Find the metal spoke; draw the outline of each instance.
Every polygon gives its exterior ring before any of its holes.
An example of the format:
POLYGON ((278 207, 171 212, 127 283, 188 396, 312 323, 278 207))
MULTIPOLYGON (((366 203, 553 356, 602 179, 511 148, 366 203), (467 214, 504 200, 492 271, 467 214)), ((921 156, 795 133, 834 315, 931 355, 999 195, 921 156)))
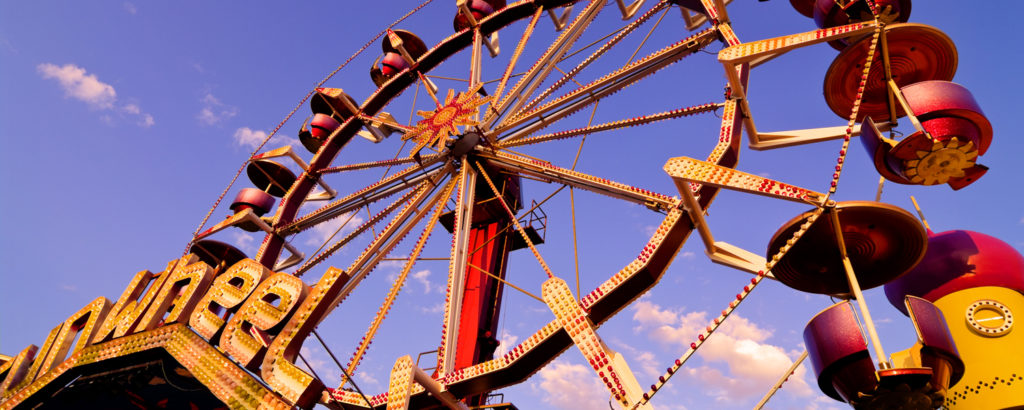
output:
MULTIPOLYGON (((582 297, 580 288, 579 265, 578 240, 577 235, 574 189, 570 186, 570 204, 573 239, 575 278, 577 301, 582 297)), ((571 170, 575 170, 584 145, 586 141, 586 135, 584 135, 580 142, 579 146, 572 165, 571 170)), ((599 104, 595 103, 588 121, 587 128, 591 126, 599 104)))
POLYGON ((577 300, 581 299, 580 279, 579 272, 579 260, 578 245, 577 230, 575 206, 574 191, 570 186, 570 200, 571 218, 573 238, 574 264, 575 270, 575 279, 577 300))
MULTIPOLYGON (((388 161, 379 161, 365 164, 381 164, 378 166, 387 166, 378 183, 384 180, 395 163, 392 161, 397 161, 399 156, 406 145, 407 141, 403 141, 403 142, 395 154, 392 160, 388 161)), ((327 244, 332 239, 341 231, 356 214, 356 210, 350 213, 349 218, 333 232, 313 254, 315 255, 321 251, 327 244)), ((369 202, 364 207, 368 216, 368 221, 373 219, 370 215, 369 202)), ((375 230, 371 224, 371 231, 376 235, 375 230)), ((326 169, 321 171, 322 175, 326 170, 326 169)))
POLYGON ((473 163, 477 168, 499 202, 509 215, 511 220, 515 225, 518 232, 522 237, 540 264, 542 268, 549 278, 553 278, 554 275, 550 268, 544 260, 529 237, 504 199, 503 195, 497 188, 482 167, 479 162, 473 163))
POLYGON ((427 221, 421 234, 399 274, 389 290, 360 343, 349 362, 347 368, 347 374, 354 374, 381 324, 386 317, 403 286, 409 273, 415 265, 443 210, 447 199, 451 194, 457 181, 453 179, 447 183, 439 195, 432 215, 427 221))
MULTIPOLYGON (((357 214, 357 212, 351 212, 346 220, 311 254, 315 257, 320 254, 320 253, 335 236, 348 225, 348 224, 357 214)), ((297 276, 301 276, 301 273, 296 273, 297 276)))
MULTIPOLYGON (((409 115, 408 124, 413 124, 413 119, 416 112, 417 111, 416 106, 420 89, 423 84, 420 80, 416 82, 416 87, 412 101, 409 115)), ((405 144, 403 141, 403 148, 405 144)))
MULTIPOLYGON (((513 53, 499 84, 495 91, 494 95, 500 96, 512 74, 512 72, 518 60, 525 48, 525 44, 531 36, 541 15, 543 14, 543 7, 539 7, 525 30, 513 53)), ((495 104, 491 104, 492 110, 495 104)), ((523 73, 518 76, 525 75, 525 73, 523 73)))
POLYGON ((539 59, 535 61, 531 68, 501 100, 484 121, 486 125, 490 126, 508 111, 515 112, 519 110, 525 102, 525 96, 531 95, 549 75, 553 66, 563 56, 590 24, 605 4, 605 0, 592 0, 585 10, 578 15, 574 20, 558 37, 554 42, 539 59))
POLYGON ((590 175, 580 172, 558 167, 550 164, 516 156, 505 152, 481 153, 480 157, 490 161, 492 165, 518 174, 529 175, 548 182, 559 183, 643 205, 656 210, 666 210, 677 206, 679 200, 668 196, 590 175))
MULTIPOLYGON (((383 167, 392 167, 396 165, 403 165, 417 162, 417 159, 413 158, 395 158, 393 159, 345 165, 327 168, 321 171, 321 174, 339 173, 349 171, 383 167)), ((422 155, 419 159, 421 161, 433 161, 442 154, 435 154, 422 155)), ((407 143, 409 141, 403 141, 403 143, 407 143)))
POLYGON ((550 125, 554 121, 569 115, 607 96, 637 82, 641 79, 675 62, 704 48, 715 40, 717 31, 708 29, 653 53, 644 58, 619 69, 572 91, 546 104, 506 120, 496 126, 490 133, 497 135, 509 134, 505 138, 518 138, 550 125))
POLYGON ((656 12, 668 4, 668 0, 662 0, 649 10, 627 26, 602 38, 595 42, 562 58, 560 62, 613 35, 615 36, 596 50, 579 64, 568 72, 563 74, 563 77, 557 80, 522 108, 528 110, 534 107, 573 78, 580 72, 616 45, 628 35, 648 21, 656 12))
POLYGON ((559 62, 565 61, 570 58, 592 47, 614 35, 615 35, 626 29, 626 26, 615 30, 590 43, 586 45, 581 47, 575 51, 569 53, 562 57, 559 62))
POLYGON ((635 57, 646 43, 647 41, 657 28, 661 22, 671 9, 666 9, 655 23, 651 28, 648 33, 627 60, 627 64, 633 61, 635 57))
POLYGON ((361 189, 347 196, 310 213, 281 228, 281 232, 290 233, 297 233, 338 216, 357 209, 367 204, 372 203, 406 189, 428 179, 439 172, 441 167, 438 163, 443 158, 439 156, 424 160, 419 164, 407 168, 393 175, 361 189))
POLYGON ((429 194, 437 189, 437 183, 450 174, 451 166, 445 168, 430 181, 423 182, 415 192, 417 193, 377 236, 349 267, 346 271, 352 276, 349 280, 331 303, 332 306, 341 303, 395 246, 402 240, 412 227, 420 221, 435 201, 441 200, 438 195, 426 202, 429 194))
MULTIPOLYGON (((372 408, 372 405, 370 401, 356 383, 352 377, 340 363, 340 362, 333 353, 327 346, 314 327, 312 332, 316 338, 324 348, 342 372, 344 377, 353 385, 366 404, 372 408)), ((339 389, 344 387, 343 383, 339 388, 339 389)))
POLYGON ((490 272, 471 263, 468 263, 468 266, 497 280, 502 283, 511 287, 521 292, 526 295, 544 303, 543 299, 513 284, 490 272))
POLYGON ((808 356, 808 351, 805 349, 801 355, 794 362, 773 386, 753 409, 758 410, 762 409, 764 406, 772 397, 793 374, 796 370, 808 356))
MULTIPOLYGON (((418 191, 416 188, 408 192, 403 196, 389 205, 375 216, 370 218, 343 238, 333 244, 321 254, 319 248, 310 259, 303 265, 295 271, 295 276, 300 276, 314 266, 320 263, 332 254, 364 232, 374 226, 401 205, 409 201, 418 191)), ((350 215, 349 219, 355 216, 357 212, 353 211, 350 215)))
MULTIPOLYGON (((493 235, 470 252, 468 256, 472 257, 485 246, 497 238, 503 233, 514 225, 510 223, 505 225, 502 229, 499 230, 493 235)), ((536 203, 529 209, 522 213, 528 215, 541 206, 568 186, 562 185, 546 197, 541 201, 536 203)))
POLYGON ((425 77, 433 79, 439 79, 453 81, 468 83, 471 82, 467 79, 457 78, 444 76, 434 75, 425 75, 425 77))
POLYGON ((722 106, 718 103, 707 103, 701 105, 686 107, 658 113, 609 122, 581 128, 523 138, 510 138, 500 141, 498 145, 499 148, 509 148, 536 144, 544 142, 581 136, 585 136, 592 133, 604 131, 614 130, 647 124, 664 120, 684 117, 701 113, 711 112, 722 106))

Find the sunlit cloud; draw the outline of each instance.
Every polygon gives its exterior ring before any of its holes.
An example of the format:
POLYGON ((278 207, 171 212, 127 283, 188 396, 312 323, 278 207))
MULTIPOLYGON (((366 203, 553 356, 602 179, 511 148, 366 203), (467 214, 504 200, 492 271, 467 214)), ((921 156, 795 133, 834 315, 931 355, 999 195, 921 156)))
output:
POLYGON ((37 70, 44 79, 54 79, 58 81, 64 91, 66 96, 82 101, 94 108, 101 109, 111 109, 117 97, 115 89, 110 85, 101 81, 93 74, 87 74, 85 69, 72 64, 67 64, 60 66, 48 63, 37 65, 37 70))
POLYGON ((517 341, 518 341, 519 337, 512 334, 506 329, 502 329, 499 340, 499 344, 495 350, 494 357, 501 357, 505 355, 511 348, 515 346, 517 341))
POLYGON ((382 389, 383 387, 380 381, 371 374, 365 371, 358 371, 356 375, 352 377, 357 379, 359 384, 365 389, 373 391, 382 389))
POLYGON ((236 130, 234 134, 235 141, 240 145, 255 148, 267 137, 267 132, 260 130, 253 130, 247 127, 241 127, 236 130))
POLYGON ((197 114, 197 118, 203 125, 216 125, 237 115, 238 111, 237 107, 231 106, 223 103, 211 93, 207 92, 200 100, 201 106, 200 112, 197 114))
POLYGON ((443 303, 437 303, 430 306, 417 306, 417 308, 421 313, 426 314, 434 314, 441 313, 444 309, 443 303))
POLYGON ((0 49, 6 50, 7 51, 13 54, 17 54, 19 51, 10 41, 9 39, 5 38, 0 38, 0 49))
MULTIPOLYGON (((260 145, 268 136, 267 131, 258 130, 254 130, 248 127, 242 127, 237 129, 233 135, 234 140, 238 145, 254 149, 260 145)), ((298 144, 298 140, 294 138, 283 136, 279 134, 271 138, 268 144, 273 145, 276 149, 276 145, 294 145, 298 144)))
POLYGON ((149 114, 142 112, 140 108, 137 104, 130 103, 122 106, 121 109, 123 112, 134 115, 138 117, 137 125, 144 127, 149 127, 155 124, 153 116, 149 114))
POLYGON ((234 240, 235 245, 241 250, 246 253, 250 255, 254 255, 257 250, 255 244, 255 238, 251 234, 240 232, 233 232, 234 240))
POLYGON ((658 366, 658 362, 656 361, 653 352, 642 351, 636 356, 636 360, 639 365, 639 370, 652 379, 656 378, 662 374, 658 366))
MULTIPOLYGON (((49 63, 37 64, 37 72, 45 79, 56 80, 65 93, 65 97, 75 99, 83 102, 92 109, 119 113, 122 117, 127 116, 137 119, 136 123, 143 127, 149 127, 155 124, 153 116, 142 111, 138 104, 133 103, 119 104, 116 90, 110 84, 100 81, 95 74, 88 74, 84 68, 71 64, 60 66, 49 63)), ((99 119, 110 125, 114 125, 114 118, 109 114, 102 114, 99 119)))
POLYGON ((661 375, 661 371, 659 369, 659 365, 653 353, 648 351, 640 350, 626 342, 613 338, 610 342, 622 351, 626 356, 631 358, 630 363, 636 363, 638 367, 632 367, 632 371, 639 376, 641 374, 653 379, 661 375), (643 373, 637 373, 638 369, 643 373))
POLYGON ((600 383, 593 370, 580 364, 572 364, 560 359, 552 362, 538 372, 538 381, 531 385, 535 392, 542 394, 542 401, 553 408, 562 409, 594 409, 607 408, 610 395, 600 383))
POLYGON ((340 239, 360 225, 364 223, 365 219, 357 214, 346 213, 330 220, 316 225, 309 230, 308 237, 306 244, 312 246, 319 246, 330 240, 335 241, 340 239), (343 224, 345 224, 344 228, 339 231, 343 224))
MULTIPOLYGON (((716 400, 731 401, 748 399, 762 394, 766 386, 771 386, 793 364, 793 359, 783 348, 766 342, 773 333, 736 314, 732 314, 729 319, 716 330, 698 351, 698 356, 704 360, 704 365, 687 368, 686 373, 705 388, 705 392, 716 400), (724 364, 725 371, 717 367, 724 364)), ((662 308, 658 305, 643 299, 635 305, 633 319, 637 326, 633 329, 638 333, 645 334, 651 339, 673 351, 689 346, 710 321, 708 311, 685 312, 662 308)), ((785 393, 801 397, 814 396, 814 391, 806 381, 806 367, 800 366, 786 385, 785 393)))
POLYGON ((311 366, 313 371, 319 376, 324 378, 324 382, 329 385, 337 385, 341 380, 336 366, 324 350, 319 347, 311 347, 303 346, 300 350, 302 357, 305 361, 301 360, 297 360, 297 364, 306 369, 306 361, 311 366))
POLYGON ((431 291, 435 291, 441 293, 445 292, 444 286, 439 284, 435 284, 428 279, 431 273, 429 270, 422 270, 412 274, 413 279, 420 283, 423 287, 423 293, 426 294, 430 293, 431 291))

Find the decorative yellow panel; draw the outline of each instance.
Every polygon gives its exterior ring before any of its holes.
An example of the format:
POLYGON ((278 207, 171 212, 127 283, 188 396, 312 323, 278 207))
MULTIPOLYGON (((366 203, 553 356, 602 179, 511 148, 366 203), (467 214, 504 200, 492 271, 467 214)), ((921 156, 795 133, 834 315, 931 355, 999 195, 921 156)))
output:
POLYGON ((231 313, 248 297, 259 284, 273 272, 252 259, 246 259, 237 263, 216 278, 207 292, 199 302, 188 323, 198 334, 211 341, 217 340, 225 323, 220 314, 216 313, 209 308, 214 304, 224 311, 231 313))
POLYGON ((1024 311, 1024 295, 1012 289, 988 286, 957 291, 934 301, 945 316, 960 355, 965 364, 965 374, 958 384, 950 388, 945 405, 950 409, 1000 409, 1024 406, 1024 333, 1014 323, 1014 317, 1024 311))
POLYGON ((224 329, 220 342, 220 346, 246 368, 257 372, 262 363, 266 347, 249 333, 250 326, 268 332, 284 322, 308 293, 308 287, 298 278, 288 274, 277 273, 260 284, 239 310, 228 322, 224 329))

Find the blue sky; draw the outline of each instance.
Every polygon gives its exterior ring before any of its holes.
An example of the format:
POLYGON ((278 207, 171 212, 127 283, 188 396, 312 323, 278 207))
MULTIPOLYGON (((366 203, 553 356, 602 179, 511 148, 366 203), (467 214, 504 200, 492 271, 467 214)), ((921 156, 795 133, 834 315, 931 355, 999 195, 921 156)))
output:
MULTIPOLYGON (((0 353, 13 355, 29 344, 41 344, 50 329, 97 296, 116 299, 135 271, 160 269, 181 252, 198 223, 257 141, 273 129, 320 79, 417 2, 357 2, 242 3, 107 1, 103 2, 2 2, 0 8, 0 132, 6 154, 0 164, 0 218, 6 231, 0 238, 3 285, 0 289, 0 353)), ((996 130, 991 150, 977 161, 992 169, 974 185, 956 192, 945 186, 924 187, 886 184, 882 200, 912 210, 908 195, 916 195, 934 231, 967 228, 995 236, 1024 250, 1024 208, 1020 204, 1021 177, 1018 156, 1024 146, 1012 129, 1018 115, 1020 36, 1013 25, 1023 9, 1017 2, 990 2, 982 12, 949 0, 916 3, 910 21, 932 25, 947 33, 957 45, 960 63, 954 80, 970 89, 996 130)), ((802 350, 802 329, 807 320, 830 303, 827 297, 801 294, 773 281, 762 285, 655 400, 658 408, 750 408, 802 350)), ((709 263, 695 235, 657 286, 598 330, 610 347, 625 354, 642 385, 649 385, 750 278, 747 274, 709 263)), ((705 157, 717 136, 718 118, 707 115, 590 136, 579 161, 581 171, 672 195, 678 193, 661 168, 671 156, 705 157)), ((790 53, 751 72, 750 100, 760 130, 771 131, 846 124, 823 104, 821 79, 837 52, 821 45, 790 53)), ((437 347, 447 265, 424 260, 416 268, 356 378, 361 387, 376 394, 385 390, 388 373, 396 357, 437 347)), ((643 208, 577 191, 576 198, 582 285, 585 293, 626 264, 643 244, 661 218, 643 208)), ((600 103, 594 123, 722 100, 723 68, 715 59, 717 44, 600 103)), ((578 352, 570 349, 524 384, 502 390, 520 408, 600 407, 606 398, 578 352)), ((724 191, 712 206, 708 221, 717 238, 761 254, 775 230, 805 207, 724 191)), ((768 151, 743 150, 739 169, 819 191, 827 189, 839 141, 768 151)), ((321 328, 336 355, 347 360, 400 265, 383 265, 321 328)), ((785 0, 764 2, 738 1, 728 8, 738 37, 749 41, 815 29, 813 21, 796 13, 785 0)), ((556 273, 571 282, 574 270, 568 194, 564 191, 543 207, 549 216, 548 241, 539 249, 556 273)), ((509 290, 504 307, 501 340, 511 344, 521 341, 552 316, 541 303, 509 290)), ((880 288, 866 293, 888 353, 908 348, 914 339, 911 323, 888 304, 880 288)), ((873 199, 878 177, 864 152, 854 140, 837 198, 843 200, 873 199)), ((801 369, 770 404, 771 408, 830 408, 838 404, 818 393, 810 369, 801 369)), ((452 2, 438 0, 397 27, 414 31, 430 46, 451 34, 452 2)), ((380 49, 376 43, 325 85, 343 88, 360 102, 375 89, 366 71, 380 49)), ((342 152, 335 164, 390 158, 399 145, 397 135, 377 146, 358 139, 342 152)), ((538 294, 543 274, 528 252, 519 250, 510 260, 509 280, 538 294)), ((673 9, 637 55, 642 56, 688 35, 673 9)), ((582 77, 592 79, 625 62, 647 32, 647 24, 582 77)), ((502 55, 484 60, 484 80, 496 79, 522 31, 522 23, 501 32, 502 55)), ((579 141, 570 140, 523 151, 570 167, 579 141)), ((330 386, 339 378, 325 351, 311 342, 307 354, 330 386)), ((377 179, 380 169, 329 180, 341 192, 350 192, 377 179)), ((608 33, 620 19, 611 3, 579 45, 608 33)), ((267 147, 291 144, 308 109, 305 104, 267 147)), ((303 278, 312 284, 329 265, 345 267, 363 248, 357 243, 303 278)), ((537 56, 555 34, 546 16, 524 56, 537 56)), ((385 109, 407 123, 414 94, 410 89, 385 109)), ((252 255, 260 238, 229 231, 217 239, 231 242, 252 255)), ((447 256, 448 234, 438 227, 424 257, 447 256)), ((292 241, 310 253, 332 229, 322 227, 292 241)), ((441 65, 439 75, 466 76, 465 52, 441 65)), ((531 181, 524 183, 524 198, 540 200, 558 187, 531 181)), ((212 219, 224 218, 230 198, 249 182, 242 176, 212 219)), ((589 109, 551 132, 582 125, 589 109)), ((441 89, 461 90, 459 82, 436 80, 441 89)), ((422 91, 414 108, 429 108, 422 91)), ((408 252, 411 239, 394 253, 408 252)))

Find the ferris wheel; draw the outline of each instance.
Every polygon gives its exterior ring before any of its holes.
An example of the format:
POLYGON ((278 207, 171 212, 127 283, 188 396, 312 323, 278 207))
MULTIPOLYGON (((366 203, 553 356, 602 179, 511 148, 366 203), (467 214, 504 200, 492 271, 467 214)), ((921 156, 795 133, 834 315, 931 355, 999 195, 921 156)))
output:
MULTIPOLYGON (((908 22, 910 1, 791 1, 797 10, 813 17, 821 29, 769 39, 741 40, 742 29, 731 26, 726 1, 563 1, 460 0, 452 10, 454 33, 441 40, 417 37, 415 27, 390 26, 369 46, 381 48, 366 77, 347 76, 344 81, 371 81, 377 90, 361 97, 321 82, 308 97, 309 116, 298 129, 301 146, 261 147, 243 167, 252 185, 238 191, 228 207, 232 215, 206 229, 205 218, 188 250, 222 270, 248 258, 276 272, 322 275, 306 299, 322 298, 320 305, 281 304, 293 314, 318 317, 303 328, 253 327, 257 340, 286 334, 300 340, 312 335, 329 350, 316 329, 332 311, 341 316, 365 279, 382 266, 400 264, 368 325, 346 323, 347 329, 362 335, 347 363, 339 362, 342 384, 325 387, 319 377, 298 369, 267 383, 287 401, 298 406, 383 407, 482 406, 491 391, 522 382, 565 351, 579 351, 609 392, 610 402, 621 408, 643 408, 764 279, 775 279, 797 290, 856 300, 880 369, 881 385, 844 384, 846 358, 862 354, 856 342, 835 353, 818 338, 807 341, 822 386, 856 385, 849 390, 822 387, 829 396, 858 405, 890 398, 892 387, 901 383, 930 398, 946 389, 929 383, 934 374, 887 363, 860 290, 881 285, 910 270, 923 257, 927 236, 920 222, 904 210, 871 201, 838 203, 830 198, 837 191, 851 137, 859 136, 881 176, 894 183, 964 187, 981 177, 987 168, 974 162, 990 144, 993 130, 967 89, 950 81, 958 63, 952 43, 938 28, 908 22), (712 261, 753 274, 750 280, 654 383, 642 383, 622 355, 609 348, 598 328, 658 283, 695 229, 712 261), (791 50, 827 42, 840 51, 825 78, 825 101, 848 125, 778 133, 758 131, 747 97, 750 71, 791 50), (359 390, 356 372, 386 321, 416 265, 439 258, 449 264, 440 320, 428 345, 394 358, 386 393, 359 390), (657 223, 646 237, 629 243, 609 229, 600 240, 618 249, 631 249, 634 256, 619 265, 586 270, 553 267, 544 249, 555 241, 577 243, 576 196, 608 206, 641 211, 657 223), (813 208, 780 228, 765 257, 716 239, 704 215, 722 188, 796 202, 813 208), (823 177, 821 192, 743 171, 739 159, 745 131, 750 148, 762 150, 842 139, 835 168, 823 177), (518 343, 497 356, 499 319, 526 311, 501 306, 504 292, 526 294, 551 316, 518 343), (713 50, 724 69, 724 95, 677 92, 689 56, 713 50), (649 155, 631 159, 605 148, 601 167, 577 167, 587 139, 610 138, 649 155), (560 229, 544 214, 544 204, 560 193, 569 194, 573 218, 560 229), (219 233, 237 230, 263 238, 252 256, 215 239, 219 233), (715 136, 704 143, 679 143, 692 116, 702 116, 717 124, 699 133, 715 136), (629 161, 665 161, 662 175, 636 176, 629 161), (906 116, 917 131, 903 139, 884 135, 906 116), (294 238, 327 227, 334 232, 318 245, 294 238), (427 257, 431 237, 448 246, 444 258, 427 257), (511 259, 535 261, 532 268, 509 270, 511 259), (638 89, 651 97, 639 104, 630 92, 638 89), (426 362, 413 356, 429 349, 426 362)), ((808 331, 857 323, 851 303, 843 302, 815 317, 808 331)), ((954 351, 938 350, 937 359, 963 372, 954 351)), ((916 302, 912 312, 929 311, 926 303, 916 302)), ((856 365, 876 371, 870 358, 856 365)))

